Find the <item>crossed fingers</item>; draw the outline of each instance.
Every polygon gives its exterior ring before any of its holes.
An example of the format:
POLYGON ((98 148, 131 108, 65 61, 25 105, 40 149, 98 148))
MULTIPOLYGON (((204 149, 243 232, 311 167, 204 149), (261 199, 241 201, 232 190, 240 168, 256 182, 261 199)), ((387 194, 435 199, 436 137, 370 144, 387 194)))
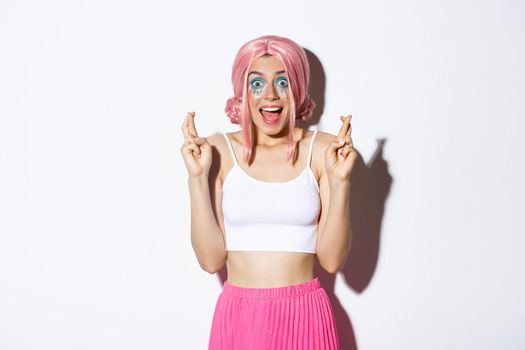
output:
POLYGON ((343 122, 342 126, 341 127, 337 136, 338 139, 342 139, 343 140, 351 147, 353 147, 353 143, 351 138, 351 134, 352 128, 350 122, 352 117, 353 116, 350 115, 346 116, 342 116, 340 117, 343 122))
POLYGON ((194 120, 195 112, 188 112, 182 125, 182 129, 184 136, 185 141, 184 144, 187 144, 192 143, 194 138, 198 138, 199 137, 196 129, 195 126, 194 120))

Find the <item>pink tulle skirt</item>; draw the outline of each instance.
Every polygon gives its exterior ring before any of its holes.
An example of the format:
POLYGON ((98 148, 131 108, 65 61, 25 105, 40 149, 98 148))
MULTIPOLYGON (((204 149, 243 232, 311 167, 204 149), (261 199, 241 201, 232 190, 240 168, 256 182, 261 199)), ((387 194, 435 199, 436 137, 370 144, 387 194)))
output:
POLYGON ((209 350, 295 350, 302 349, 339 350, 339 342, 333 309, 328 296, 320 284, 320 280, 316 277, 304 283, 274 288, 250 288, 234 286, 226 281, 215 307, 209 340, 209 350))

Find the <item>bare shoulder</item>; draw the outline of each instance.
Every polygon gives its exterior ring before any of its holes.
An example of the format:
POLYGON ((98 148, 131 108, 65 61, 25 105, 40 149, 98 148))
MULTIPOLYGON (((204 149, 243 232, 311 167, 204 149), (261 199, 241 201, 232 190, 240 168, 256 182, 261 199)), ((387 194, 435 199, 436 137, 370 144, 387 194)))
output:
POLYGON ((323 131, 318 131, 316 137, 316 139, 314 143, 314 149, 313 151, 317 153, 319 155, 323 155, 323 160, 324 158, 324 151, 328 146, 328 145, 336 140, 337 136, 323 131))
POLYGON ((223 169, 225 161, 225 153, 227 150, 227 146, 226 141, 222 133, 217 132, 217 133, 204 137, 208 143, 212 146, 212 165, 210 171, 210 177, 216 177, 222 181, 223 177, 223 169))
POLYGON ((337 136, 323 131, 318 131, 317 134, 316 139, 319 141, 316 141, 316 144, 324 144, 326 148, 327 145, 335 140, 337 136))
POLYGON ((218 133, 216 133, 204 138, 213 146, 219 146, 219 147, 225 143, 225 141, 224 137, 222 133, 216 132, 218 133))
POLYGON ((338 136, 322 131, 318 131, 316 137, 314 144, 312 154, 312 159, 313 167, 317 180, 319 181, 321 176, 324 176, 325 172, 325 157, 324 153, 329 144, 333 142, 338 136))

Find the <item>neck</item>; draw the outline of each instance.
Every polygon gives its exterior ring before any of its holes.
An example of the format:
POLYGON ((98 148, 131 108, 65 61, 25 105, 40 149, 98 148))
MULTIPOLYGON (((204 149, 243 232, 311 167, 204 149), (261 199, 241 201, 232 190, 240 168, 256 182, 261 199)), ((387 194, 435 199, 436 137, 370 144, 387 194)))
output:
MULTIPOLYGON (((275 146, 281 144, 288 144, 289 125, 287 124, 285 128, 284 128, 278 133, 274 135, 270 135, 266 134, 258 128, 252 123, 252 134, 254 138, 254 145, 259 146, 270 146, 268 147, 275 146)), ((296 139, 294 132, 293 139, 296 139)))

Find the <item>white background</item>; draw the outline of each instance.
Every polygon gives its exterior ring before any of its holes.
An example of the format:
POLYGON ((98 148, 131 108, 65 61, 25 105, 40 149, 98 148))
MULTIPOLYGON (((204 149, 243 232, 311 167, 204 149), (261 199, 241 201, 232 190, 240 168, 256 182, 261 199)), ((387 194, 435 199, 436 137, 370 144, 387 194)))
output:
POLYGON ((525 341, 524 177, 525 57, 525 2, 524 1, 363 1, 359 2, 205 1, 0 1, 0 349, 206 349, 214 306, 221 289, 221 279, 200 269, 190 244, 188 176, 179 149, 183 141, 180 127, 186 111, 195 111, 199 135, 238 130, 223 113, 226 100, 234 94, 229 80, 234 57, 241 44, 265 33, 290 37, 316 56, 322 71, 315 91, 324 99, 318 120, 308 127, 336 134, 340 125, 339 114, 353 114, 353 141, 361 156, 352 195, 353 230, 358 239, 344 271, 323 280, 332 291, 339 318, 346 318, 341 341, 349 349, 524 349, 525 341))

